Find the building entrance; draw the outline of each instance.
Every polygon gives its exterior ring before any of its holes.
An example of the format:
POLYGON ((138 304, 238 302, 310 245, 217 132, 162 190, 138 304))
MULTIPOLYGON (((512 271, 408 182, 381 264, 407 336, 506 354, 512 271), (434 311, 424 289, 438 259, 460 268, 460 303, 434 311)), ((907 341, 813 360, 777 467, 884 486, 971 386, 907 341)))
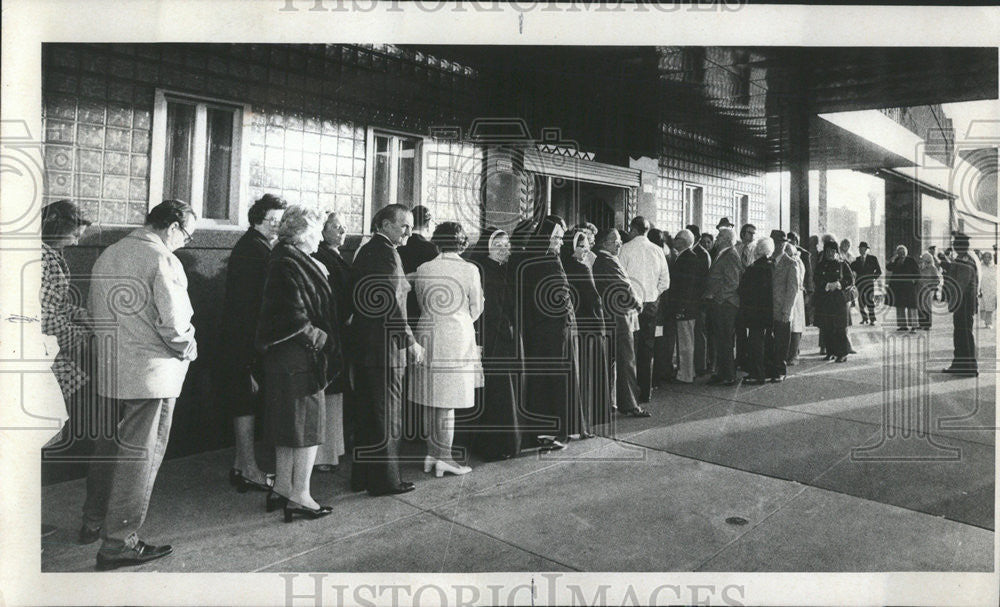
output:
POLYGON ((552 183, 550 212, 562 216, 570 226, 585 222, 593 223, 599 230, 617 226, 616 209, 624 209, 627 195, 627 188, 563 179, 555 179, 552 183))

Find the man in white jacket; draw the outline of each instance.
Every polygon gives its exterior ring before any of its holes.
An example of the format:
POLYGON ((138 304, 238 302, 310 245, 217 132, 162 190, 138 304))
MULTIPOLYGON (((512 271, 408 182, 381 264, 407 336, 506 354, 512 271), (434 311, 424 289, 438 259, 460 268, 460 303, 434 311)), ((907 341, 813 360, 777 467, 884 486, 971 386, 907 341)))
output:
POLYGON ((104 570, 143 563, 170 554, 171 546, 152 546, 138 539, 137 533, 145 518, 154 481, 167 445, 175 401, 180 392, 190 363, 197 355, 185 270, 173 252, 190 242, 196 218, 189 204, 169 199, 153 208, 147 216, 145 224, 105 250, 94 265, 88 305, 98 339, 98 356, 104 367, 98 374, 98 391, 103 405, 118 413, 117 436, 100 441, 88 476, 87 493, 80 543, 90 543, 101 537, 104 541, 97 555, 97 569, 104 570))

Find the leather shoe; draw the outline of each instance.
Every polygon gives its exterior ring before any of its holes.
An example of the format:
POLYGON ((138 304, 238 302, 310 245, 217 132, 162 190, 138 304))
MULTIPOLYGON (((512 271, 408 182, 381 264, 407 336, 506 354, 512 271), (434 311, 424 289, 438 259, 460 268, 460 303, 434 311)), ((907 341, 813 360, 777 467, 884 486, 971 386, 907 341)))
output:
POLYGON ((91 528, 85 524, 82 525, 78 535, 78 543, 83 545, 90 544, 100 539, 101 527, 91 528))
POLYGON ((974 377, 978 377, 978 371, 974 370, 964 369, 952 367, 949 367, 942 370, 942 373, 951 374, 974 377))
POLYGON ((382 490, 369 490, 369 494, 372 496, 376 496, 393 495, 407 493, 415 489, 415 484, 407 481, 401 481, 397 486, 382 490))
POLYGON ((166 556, 172 553, 172 547, 168 545, 158 546, 149 545, 141 541, 137 541, 136 546, 129 548, 123 548, 119 551, 109 552, 99 551, 96 558, 96 568, 100 571, 112 570, 124 566, 132 566, 137 565, 166 556))
POLYGON ((637 407, 628 411, 624 411, 623 415, 630 417, 644 418, 651 417, 651 413, 648 411, 640 407, 637 407))

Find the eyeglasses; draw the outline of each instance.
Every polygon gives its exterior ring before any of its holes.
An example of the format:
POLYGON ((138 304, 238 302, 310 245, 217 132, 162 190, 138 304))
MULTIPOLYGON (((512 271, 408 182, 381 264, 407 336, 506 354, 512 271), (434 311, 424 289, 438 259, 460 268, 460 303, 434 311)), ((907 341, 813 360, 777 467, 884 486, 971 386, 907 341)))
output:
POLYGON ((182 224, 178 222, 177 225, 179 230, 183 233, 184 237, 184 245, 188 244, 193 238, 191 234, 184 228, 182 224))

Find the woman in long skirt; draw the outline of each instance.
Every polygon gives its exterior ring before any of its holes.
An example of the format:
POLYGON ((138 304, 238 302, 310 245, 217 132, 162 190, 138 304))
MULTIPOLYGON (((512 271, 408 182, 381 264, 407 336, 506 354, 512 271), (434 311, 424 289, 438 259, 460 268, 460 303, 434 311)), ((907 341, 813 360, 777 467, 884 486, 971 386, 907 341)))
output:
MULTIPOLYGON (((591 268, 586 262, 591 251, 592 243, 588 232, 574 228, 565 233, 561 253, 561 259, 567 275, 577 323, 576 341, 579 358, 580 393, 583 418, 588 424, 609 424, 611 417, 612 383, 609 377, 610 365, 608 357, 609 343, 604 327, 604 311, 601 297, 597 290, 591 268)), ((594 436, 584 427, 573 429, 583 438, 594 436)))
POLYGON ((837 242, 825 242, 822 257, 817 264, 814 275, 815 286, 814 295, 816 303, 815 316, 817 324, 824 334, 827 355, 826 360, 836 359, 838 363, 846 362, 850 349, 847 339, 848 313, 848 298, 845 290, 853 284, 853 274, 849 267, 839 258, 837 242))
POLYGON ((506 232, 495 227, 488 227, 481 233, 478 251, 470 258, 479 268, 485 302, 483 313, 476 325, 482 350, 482 364, 485 384, 477 391, 475 408, 463 417, 463 427, 469 435, 468 444, 472 450, 487 461, 511 458, 519 453, 521 444, 517 391, 522 371, 518 356, 520 340, 513 327, 514 300, 508 264, 511 252, 510 239, 506 232))
POLYGON ((521 334, 524 346, 526 397, 526 422, 535 428, 530 431, 543 449, 563 449, 571 431, 582 423, 579 398, 577 349, 573 338, 576 323, 568 280, 559 257, 566 224, 560 216, 550 215, 542 220, 515 269, 520 287, 518 295, 521 312, 521 334))

